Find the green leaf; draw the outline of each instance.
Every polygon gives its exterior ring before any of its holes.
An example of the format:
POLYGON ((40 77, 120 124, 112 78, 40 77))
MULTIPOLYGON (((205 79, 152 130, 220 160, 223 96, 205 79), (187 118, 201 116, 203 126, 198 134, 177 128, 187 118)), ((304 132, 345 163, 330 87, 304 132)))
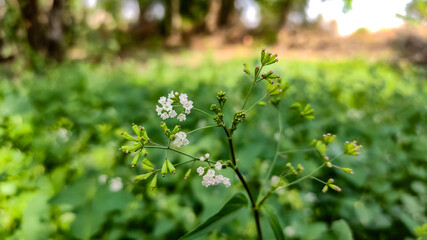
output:
POLYGON ((219 211, 197 227, 193 230, 187 233, 179 239, 194 239, 203 235, 211 231, 216 227, 224 223, 228 220, 230 220, 230 216, 242 208, 248 206, 248 201, 246 197, 242 193, 238 193, 231 198, 219 211))
POLYGON ((277 217, 272 208, 268 206, 263 206, 264 209, 270 225, 274 233, 276 240, 283 240, 285 239, 283 231, 279 221, 277 217))
POLYGON ((334 221, 331 228, 337 240, 353 240, 353 238, 351 230, 349 226, 345 220, 341 219, 340 220, 334 221))

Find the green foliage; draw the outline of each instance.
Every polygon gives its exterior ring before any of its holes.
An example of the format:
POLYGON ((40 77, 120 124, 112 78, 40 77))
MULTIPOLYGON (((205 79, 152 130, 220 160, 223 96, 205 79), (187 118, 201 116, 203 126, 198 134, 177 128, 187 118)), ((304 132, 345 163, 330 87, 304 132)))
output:
MULTIPOLYGON (((135 168, 129 167, 135 155, 126 155, 116 150, 127 142, 116 137, 124 130, 137 137, 126 123, 133 122, 146 126, 153 141, 164 137, 157 121, 152 121, 156 114, 153 106, 159 97, 168 93, 171 88, 185 90, 198 106, 209 108, 219 90, 226 88, 228 100, 223 110, 225 116, 233 116, 237 109, 227 106, 228 102, 242 102, 244 96, 235 90, 247 85, 249 80, 236 71, 242 60, 238 59, 217 65, 208 59, 193 67, 175 66, 163 59, 149 61, 144 67, 128 60, 118 64, 101 64, 69 63, 47 68, 41 73, 33 73, 20 64, 1 66, 0 77, 0 239, 177 239, 187 232, 187 226, 194 226, 216 213, 223 203, 215 200, 229 198, 241 191, 235 179, 231 188, 206 189, 192 173, 184 180, 186 169, 164 178, 157 176, 157 194, 152 194, 150 184, 154 176, 145 175, 146 180, 135 182, 133 178, 147 172, 141 166, 145 159, 141 155, 135 168), (124 187, 113 192, 110 187, 119 178, 124 187)), ((290 86, 279 108, 283 115, 284 136, 281 140, 281 148, 289 151, 280 155, 276 165, 284 166, 288 160, 295 166, 301 164, 308 173, 324 162, 309 145, 311 140, 326 132, 336 134, 336 140, 328 144, 324 151, 331 158, 342 153, 342 142, 355 139, 364 145, 359 157, 343 156, 343 160, 354 170, 354 175, 336 168, 325 169, 316 176, 322 179, 335 178, 343 192, 321 193, 323 185, 312 181, 305 181, 279 192, 267 202, 275 209, 287 239, 334 239, 338 236, 351 236, 341 219, 346 221, 355 239, 408 239, 422 236, 421 226, 427 222, 426 210, 427 176, 425 149, 427 142, 425 123, 427 119, 427 89, 423 72, 410 66, 400 69, 381 62, 371 63, 363 59, 335 62, 281 61, 274 70, 290 86), (289 108, 294 102, 307 103, 316 111, 316 120, 306 121, 289 108)), ((262 184, 256 179, 266 174, 266 165, 273 158, 275 141, 271 136, 277 132, 277 120, 270 112, 272 105, 256 106, 246 117, 249 121, 243 121, 234 135, 243 141, 235 143, 242 172, 248 175, 250 187, 262 184)), ((208 235, 213 239, 253 239, 256 234, 250 218, 242 211, 236 211, 236 217, 208 235)), ((229 155, 219 140, 217 129, 213 128, 194 133, 190 138, 199 140, 185 147, 188 152, 199 154, 198 150, 219 149, 213 159, 227 160, 229 155)), ((165 155, 150 152, 148 158, 155 169, 161 168, 165 155)), ((183 129, 212 125, 196 117, 181 125, 183 129)), ((265 239, 274 239, 274 232, 266 227, 265 239)), ((168 157, 172 163, 184 161, 172 153, 168 157)), ((255 87, 254 94, 260 98, 266 93, 255 87)), ((255 98, 248 100, 248 106, 252 105, 255 98)))
POLYGON ((218 212, 209 218, 193 230, 187 233, 179 239, 193 239, 202 236, 216 228, 218 225, 223 224, 237 211, 244 207, 248 207, 248 201, 246 197, 242 193, 238 193, 231 198, 218 212))
POLYGON ((268 206, 263 206, 264 210, 265 214, 266 212, 266 218, 267 216, 270 225, 274 233, 275 239, 280 240, 284 240, 285 238, 282 228, 278 219, 273 209, 272 209, 268 206))

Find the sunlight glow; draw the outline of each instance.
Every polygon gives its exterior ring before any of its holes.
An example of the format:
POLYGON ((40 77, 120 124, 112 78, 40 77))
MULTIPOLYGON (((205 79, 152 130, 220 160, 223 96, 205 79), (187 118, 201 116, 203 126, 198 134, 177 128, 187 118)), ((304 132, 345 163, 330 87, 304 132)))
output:
POLYGON ((398 18, 395 14, 400 14, 405 15, 406 11, 405 9, 410 0, 354 0, 352 10, 346 13, 342 11, 344 4, 342 0, 329 0, 325 1, 319 0, 310 0, 306 12, 309 19, 314 20, 320 15, 322 15, 324 20, 327 21, 336 20, 338 27, 338 33, 343 36, 348 35, 360 28, 366 28, 374 32, 384 28, 395 28, 400 26, 404 23, 402 19, 398 18))

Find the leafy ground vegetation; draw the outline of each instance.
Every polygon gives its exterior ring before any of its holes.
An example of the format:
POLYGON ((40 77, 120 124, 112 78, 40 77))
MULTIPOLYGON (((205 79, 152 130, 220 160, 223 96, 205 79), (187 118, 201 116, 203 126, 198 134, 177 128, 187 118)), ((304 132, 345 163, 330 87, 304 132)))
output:
MULTIPOLYGON (((117 64, 106 63, 96 64, 69 62, 54 66, 42 66, 43 72, 26 70, 18 63, 0 66, 0 239, 177 239, 217 211, 231 196, 241 191, 238 180, 231 178, 231 187, 218 186, 208 189, 201 185, 199 177, 191 176, 184 181, 185 170, 159 179, 159 189, 154 193, 143 183, 134 183, 133 178, 142 170, 129 167, 132 159, 117 150, 123 143, 118 136, 134 122, 152 130, 150 137, 163 134, 158 127, 158 117, 154 108, 159 98, 174 89, 187 93, 198 107, 208 109, 220 89, 229 92, 229 101, 240 102, 251 82, 242 71, 242 63, 249 60, 233 59, 219 64, 207 58, 195 66, 165 64, 162 59, 152 60, 142 67, 129 59, 117 64)), ((425 70, 410 66, 391 66, 385 62, 368 62, 362 59, 328 61, 313 61, 285 60, 283 56, 274 69, 291 87, 281 105, 283 120, 282 153, 276 164, 283 165, 289 162, 303 165, 306 170, 314 169, 322 162, 310 146, 311 140, 329 132, 337 135, 338 142, 356 140, 364 145, 359 158, 345 156, 338 159, 354 170, 353 175, 327 168, 317 173, 316 177, 323 179, 333 178, 340 183, 341 192, 322 193, 323 185, 313 181, 304 181, 281 191, 269 199, 288 239, 413 239, 426 234, 427 210, 427 159, 425 155, 427 143, 427 87, 425 70), (301 118, 289 107, 296 101, 310 104, 315 111, 315 120, 309 121, 301 118)), ((275 154, 275 140, 270 137, 277 131, 277 117, 264 109, 272 106, 257 106, 235 134, 240 141, 235 142, 241 171, 247 176, 250 185, 256 189, 275 154)), ((255 226, 248 211, 238 211, 236 218, 212 231, 205 239, 252 239, 257 235, 255 226)), ((229 154, 216 129, 206 129, 188 137, 191 144, 183 147, 196 155, 202 150, 216 149, 212 159, 225 159, 229 154)), ((211 123, 189 117, 183 126, 202 127, 211 123)), ((266 216, 261 216, 265 239, 273 239, 274 233, 268 226, 266 216)), ((340 155, 342 145, 330 145, 330 156, 340 155)), ((152 152, 152 157, 163 158, 163 153, 152 152)), ((259 99, 264 93, 255 89, 259 99)), ((225 171, 224 176, 233 176, 232 172, 225 171)))

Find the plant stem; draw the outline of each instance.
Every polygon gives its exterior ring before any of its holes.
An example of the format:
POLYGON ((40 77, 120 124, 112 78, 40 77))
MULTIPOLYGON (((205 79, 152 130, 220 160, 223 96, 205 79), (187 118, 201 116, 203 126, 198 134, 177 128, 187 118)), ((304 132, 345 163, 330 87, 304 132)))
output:
POLYGON ((194 110, 198 111, 210 117, 211 118, 213 118, 213 116, 205 111, 202 110, 198 108, 193 107, 193 111, 194 110))
POLYGON ((246 97, 243 105, 241 109, 242 110, 243 110, 246 104, 253 89, 256 83, 254 81, 246 97))
POLYGON ((277 159, 279 154, 280 146, 280 142, 282 131, 281 114, 279 110, 278 113, 278 125, 279 129, 278 131, 279 135, 278 137, 276 149, 276 153, 275 154, 272 162, 266 176, 263 184, 261 188, 261 191, 267 184, 269 179, 275 164, 276 164, 277 159))
POLYGON ((244 177, 238 168, 236 159, 235 152, 232 140, 232 137, 229 132, 225 127, 223 127, 228 139, 230 153, 233 165, 233 168, 239 179, 242 183, 247 193, 251 203, 251 207, 256 225, 258 237, 259 240, 262 240, 262 234, 260 222, 259 209, 256 204, 255 200, 244 177))
POLYGON ((206 126, 195 129, 190 131, 186 133, 187 135, 199 130, 205 129, 209 128, 218 127, 218 125, 208 125, 210 126, 206 126))
POLYGON ((268 97, 266 96, 270 93, 267 92, 264 96, 257 101, 250 107, 245 111, 247 113, 255 106, 266 97, 268 97))

